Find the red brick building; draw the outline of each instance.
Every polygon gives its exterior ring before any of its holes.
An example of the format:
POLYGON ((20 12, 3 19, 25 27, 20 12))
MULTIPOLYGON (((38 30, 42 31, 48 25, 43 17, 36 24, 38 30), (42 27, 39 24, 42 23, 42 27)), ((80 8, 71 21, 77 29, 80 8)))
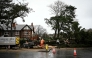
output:
MULTIPOLYGON (((29 39, 34 40, 32 39, 37 39, 38 37, 39 36, 35 35, 33 23, 32 23, 29 25, 25 24, 27 25, 14 24, 11 26, 13 26, 12 29, 12 36, 15 37, 16 36, 22 38, 29 39)), ((1 25, 0 28, 0 36, 8 35, 6 36, 11 37, 11 28, 6 28, 6 26, 5 25, 1 25)))

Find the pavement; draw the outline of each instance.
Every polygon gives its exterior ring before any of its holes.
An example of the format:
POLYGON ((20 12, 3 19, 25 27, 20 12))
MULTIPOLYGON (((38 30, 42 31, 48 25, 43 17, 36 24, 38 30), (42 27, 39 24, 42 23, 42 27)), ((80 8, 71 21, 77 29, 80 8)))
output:
MULTIPOLYGON (((19 49, 0 49, 0 52, 4 51, 2 52, 7 51, 15 52, 18 51, 16 52, 27 51, 43 51, 47 49, 43 49, 39 48, 41 49, 33 48, 29 49, 25 48, 21 48, 19 49)), ((72 49, 73 51, 74 48, 56 48, 56 50, 67 50, 65 49, 71 50, 72 49)), ((85 49, 92 50, 92 46, 91 48, 75 48, 77 49, 85 49)))
POLYGON ((35 51, 44 50, 46 49, 29 49, 25 48, 22 48, 18 49, 0 49, 0 52, 4 52, 8 51, 15 52, 27 51, 35 51))

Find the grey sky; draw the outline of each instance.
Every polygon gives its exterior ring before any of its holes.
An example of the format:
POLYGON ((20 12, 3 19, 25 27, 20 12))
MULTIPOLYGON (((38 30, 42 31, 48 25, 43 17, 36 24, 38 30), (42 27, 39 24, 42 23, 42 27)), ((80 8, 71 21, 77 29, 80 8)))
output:
MULTIPOLYGON (((50 27, 47 25, 46 24, 44 20, 44 18, 50 18, 52 15, 50 11, 50 8, 48 7, 49 5, 54 3, 54 2, 58 0, 26 0, 24 1, 29 3, 28 7, 29 6, 31 9, 32 7, 35 12, 28 14, 27 18, 26 16, 25 18, 25 22, 21 22, 23 21, 19 19, 21 18, 18 18, 16 19, 18 24, 31 24, 32 21, 34 24, 35 25, 40 25, 47 29, 47 32, 50 33, 54 33, 54 31, 52 31, 50 27)), ((92 22, 91 24, 92 20, 92 9, 91 4, 92 6, 92 0, 59 0, 65 3, 66 4, 74 6, 77 8, 76 11, 76 19, 78 19, 78 22, 81 24, 79 25, 83 27, 81 28, 87 28, 85 29, 92 28, 92 24, 91 26, 92 22)), ((22 0, 18 0, 20 1, 22 0)))

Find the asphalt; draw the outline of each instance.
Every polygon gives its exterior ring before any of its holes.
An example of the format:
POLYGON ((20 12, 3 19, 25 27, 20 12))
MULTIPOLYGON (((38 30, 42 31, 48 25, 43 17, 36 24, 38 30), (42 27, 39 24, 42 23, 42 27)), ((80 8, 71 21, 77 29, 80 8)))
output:
POLYGON ((0 49, 0 58, 92 58, 92 48, 76 48, 76 53, 78 55, 74 56, 74 48, 60 48, 60 49, 57 49, 57 48, 55 49, 56 51, 55 53, 52 52, 52 50, 48 52, 45 52, 46 50, 45 49, 25 49, 25 48, 22 48, 17 50, 12 50, 12 49, 0 49), (44 52, 43 52, 44 51, 44 52))

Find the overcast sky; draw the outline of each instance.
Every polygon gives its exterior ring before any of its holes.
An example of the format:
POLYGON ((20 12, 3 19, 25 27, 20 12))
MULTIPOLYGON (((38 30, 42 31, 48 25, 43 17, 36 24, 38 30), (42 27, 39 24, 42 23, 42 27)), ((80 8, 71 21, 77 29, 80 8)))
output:
MULTIPOLYGON (((27 15, 29 16, 25 17, 25 22, 21 22, 23 21, 19 18, 16 19, 18 24, 28 24, 29 25, 33 22, 34 25, 40 25, 44 27, 46 30, 47 28, 47 32, 50 33, 54 33, 54 31, 52 31, 50 27, 45 23, 44 18, 50 18, 52 15, 50 11, 50 8, 48 7, 49 5, 54 3, 54 2, 58 0, 26 0, 24 1, 29 3, 28 7, 33 8, 34 11, 36 11, 29 14, 27 15)), ((92 0, 59 0, 65 3, 66 4, 74 6, 77 8, 76 11, 76 20, 77 18, 80 25, 81 26, 83 27, 81 28, 86 28, 87 29, 92 28, 92 24, 91 26, 92 22, 91 24, 92 20, 92 0)))

